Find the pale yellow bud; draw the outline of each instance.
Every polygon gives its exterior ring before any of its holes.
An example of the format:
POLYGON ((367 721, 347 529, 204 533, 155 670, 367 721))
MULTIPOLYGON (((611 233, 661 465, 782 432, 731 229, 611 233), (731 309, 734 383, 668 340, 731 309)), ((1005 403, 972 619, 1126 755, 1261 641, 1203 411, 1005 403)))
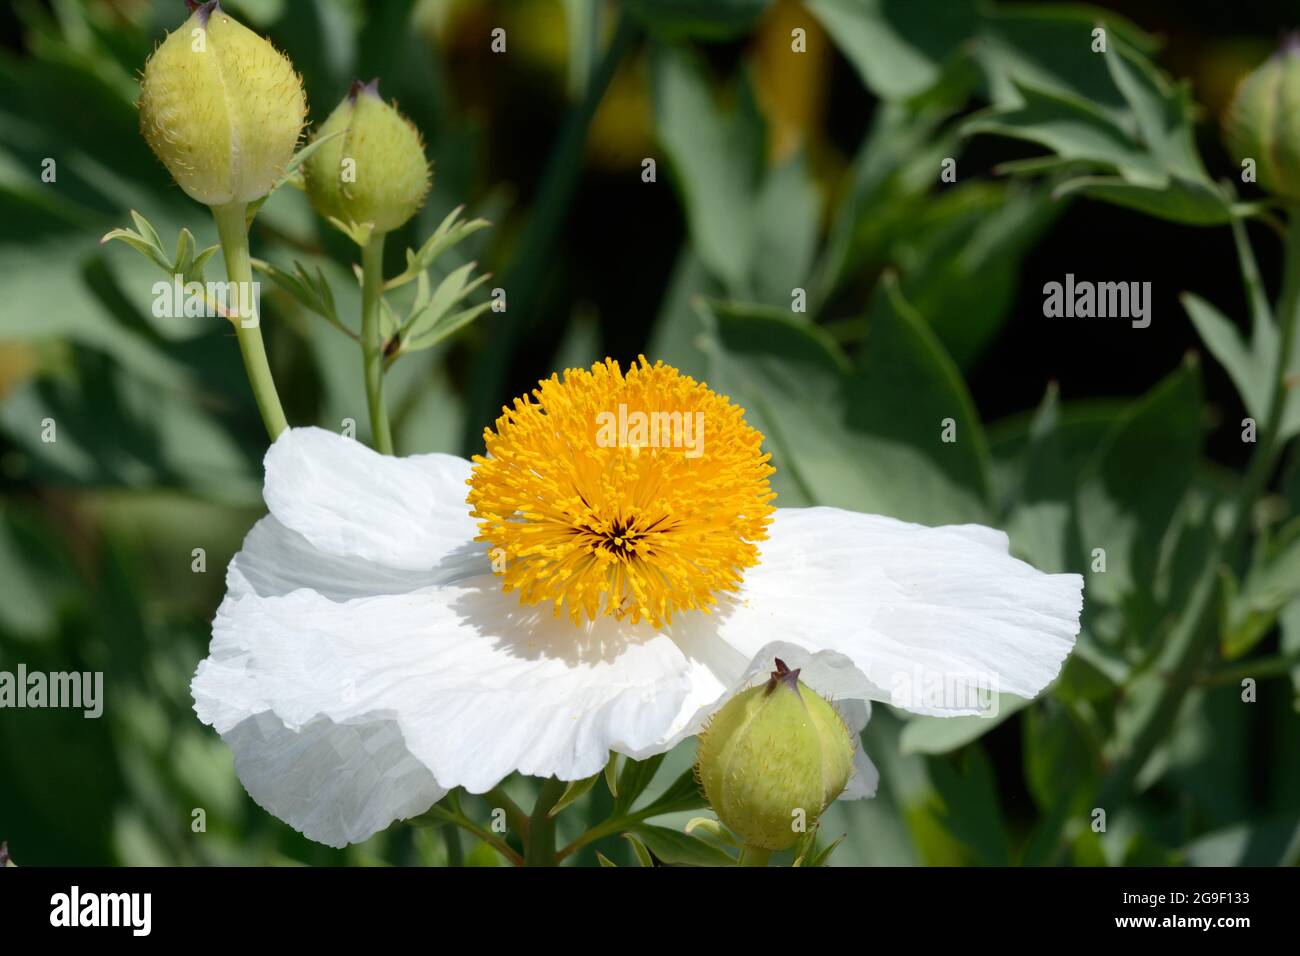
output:
POLYGON ((306 103, 301 81, 288 59, 263 38, 229 17, 215 0, 195 7, 187 23, 167 36, 145 65, 139 106, 144 137, 185 193, 210 207, 252 202, 266 196, 283 174, 296 149, 306 118, 306 103))
POLYGON ((855 746, 846 725, 829 703, 798 681, 799 670, 790 671, 780 659, 768 683, 737 694, 718 711, 701 737, 697 768, 698 777, 710 804, 720 819, 750 847, 779 851, 793 845, 846 786, 851 773, 855 746))
POLYGON ((316 133, 318 141, 330 137, 304 163, 303 172, 311 202, 320 214, 350 228, 370 226, 375 235, 389 232, 405 224, 424 203, 431 184, 431 171, 418 130, 398 111, 379 97, 377 80, 367 85, 357 84, 316 133))
POLYGON ((1242 80, 1225 117, 1225 131, 1228 148, 1236 162, 1252 160, 1256 163, 1258 183, 1266 189, 1294 201, 1300 200, 1300 35, 1292 35, 1284 41, 1281 49, 1242 80))

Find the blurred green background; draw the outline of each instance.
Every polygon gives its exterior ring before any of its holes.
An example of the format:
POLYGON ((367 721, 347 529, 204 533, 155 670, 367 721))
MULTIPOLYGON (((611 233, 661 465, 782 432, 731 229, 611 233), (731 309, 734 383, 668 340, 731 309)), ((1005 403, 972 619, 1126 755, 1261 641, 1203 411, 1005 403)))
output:
MULTIPOLYGON (((1237 79, 1269 54, 1295 14, 1291 3, 1114 2, 1112 8, 948 0, 382 0, 226 0, 225 7, 286 51, 304 77, 314 123, 325 118, 355 78, 375 76, 423 131, 436 172, 428 207, 388 247, 391 273, 455 205, 494 222, 437 262, 444 272, 476 259, 508 293, 508 310, 396 365, 388 386, 398 451, 474 453, 501 404, 558 368, 645 353, 705 379, 743 405, 776 458, 778 505, 831 504, 929 523, 977 521, 1008 529, 1015 552, 1043 569, 1087 572, 1084 634, 1052 692, 993 721, 910 718, 880 705, 864 739, 883 776, 877 799, 832 807, 823 832, 849 835, 832 864, 1293 864, 1300 855, 1300 473, 1292 450, 1255 511, 1250 553, 1219 568, 1210 644, 1171 690, 1158 668, 1195 583, 1215 559, 1208 540, 1252 450, 1240 440, 1241 379, 1207 355, 1178 298, 1192 290, 1243 326, 1247 315, 1231 232, 1216 199, 1185 206, 1157 188, 1134 210, 1059 188, 1081 169, 1123 166, 1083 151, 1055 121, 1015 113, 1029 86, 1134 133, 1126 157, 1162 163, 1124 91, 1087 44, 1098 20, 1136 56, 1190 82, 1196 107, 1171 100, 1170 122, 1189 135, 1209 181, 1235 174, 1216 127, 1237 79), (1100 281, 1152 281, 1153 326, 1044 319, 1041 287, 1070 273, 1100 281), (1139 757, 1100 834, 1088 826, 1094 795, 1139 757), (1177 703, 1142 740, 1131 728, 1154 699, 1177 703), (1061 157, 1039 176, 1010 175, 1002 164, 1044 154, 1061 157), (958 443, 936 443, 942 418, 956 419, 958 443), (1108 548, 1106 575, 1088 573, 1096 546, 1108 548), (490 51, 493 28, 506 29, 507 52, 490 51), (1242 702, 1242 677, 1258 680, 1255 702, 1242 702), (939 180, 943 159, 956 159, 956 182, 939 180), (807 311, 791 311, 793 289, 806 291, 807 311)), ((188 685, 223 590, 223 568, 258 515, 265 436, 225 323, 152 317, 153 267, 124 246, 97 241, 138 209, 169 243, 182 226, 215 243, 209 215, 174 186, 137 131, 137 76, 153 46, 186 17, 181 0, 14 0, 0 21, 0 670, 103 670, 107 705, 97 721, 71 711, 0 711, 0 832, 18 864, 444 863, 449 849, 435 830, 400 826, 341 853, 310 843, 255 806, 237 783, 229 750, 193 716, 188 685), (206 810, 206 832, 191 831, 193 809, 206 810)), ((346 338, 267 283, 264 332, 290 422, 367 429, 359 356, 346 338)), ((301 192, 280 189, 255 222, 252 253, 287 269, 297 260, 330 276, 345 316, 358 311, 348 243, 313 215, 301 192)), ((1265 224, 1248 227, 1268 287, 1279 280, 1280 241, 1265 224)), ((571 833, 609 810, 600 787, 561 823, 571 833)), ((692 761, 688 744, 669 757, 660 786, 692 761)), ((486 848, 465 843, 466 863, 493 862, 486 848)), ((629 851, 616 837, 598 846, 623 863, 629 851)), ((525 803, 533 781, 510 785, 525 803)))

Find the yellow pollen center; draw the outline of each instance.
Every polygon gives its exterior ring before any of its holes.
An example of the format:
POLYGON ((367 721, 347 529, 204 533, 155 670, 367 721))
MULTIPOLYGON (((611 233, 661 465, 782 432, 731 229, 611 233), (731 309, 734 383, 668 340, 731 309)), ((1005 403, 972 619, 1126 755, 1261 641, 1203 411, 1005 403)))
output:
POLYGON ((542 381, 532 393, 516 400, 484 434, 487 456, 475 456, 468 500, 505 591, 518 591, 524 605, 553 602, 556 617, 566 610, 575 625, 605 615, 661 626, 678 610, 711 608, 718 593, 736 590, 746 569, 757 562, 757 542, 765 539, 775 494, 769 489, 770 456, 761 451, 762 435, 745 424, 742 410, 706 387, 663 363, 649 364, 643 357, 624 374, 612 359, 542 381))

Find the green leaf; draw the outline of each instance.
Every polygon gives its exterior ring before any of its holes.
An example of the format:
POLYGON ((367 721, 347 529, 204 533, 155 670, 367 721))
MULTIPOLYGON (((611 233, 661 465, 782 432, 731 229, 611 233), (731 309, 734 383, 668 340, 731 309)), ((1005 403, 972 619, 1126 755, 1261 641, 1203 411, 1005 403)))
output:
POLYGON ((1065 204, 1054 201, 1046 189, 969 182, 936 197, 919 216, 910 216, 907 233, 895 258, 902 264, 901 288, 907 300, 925 318, 958 365, 968 366, 978 359, 994 339, 1014 305, 1018 291, 1021 262, 1048 227, 1065 209, 1065 204))
POLYGON ((727 847, 738 850, 744 846, 743 841, 719 821, 711 817, 692 817, 684 827, 684 833, 691 834, 699 832, 708 836, 712 842, 727 847))
POLYGON ((603 773, 607 787, 612 797, 617 799, 618 795, 618 772, 619 756, 611 751, 610 758, 605 767, 603 773))
POLYGON ((1023 732, 1025 777, 1031 793, 1039 806, 1045 810, 1065 802, 1081 812, 1087 809, 1079 806, 1079 800, 1084 799, 1100 770, 1099 756, 1081 734, 1064 705, 1055 701, 1048 701, 1042 706, 1027 710, 1022 724, 1023 732))
POLYGON ((1049 148, 1054 154, 1049 165, 1083 164, 1092 170, 1059 186, 1056 195, 1082 194, 1176 222, 1197 225, 1222 224, 1250 211, 1248 205, 1234 204, 1226 190, 1211 181, 1194 143, 1195 108, 1187 85, 1170 83, 1143 55, 1114 36, 1108 39, 1106 52, 1090 55, 1104 64, 1107 79, 1120 101, 1104 100, 1020 70, 1001 75, 1002 95, 994 97, 997 105, 966 123, 967 133, 990 133, 1026 140, 1049 148))
POLYGON ((1149 586, 1155 575, 1161 542, 1178 506, 1189 487, 1202 444, 1202 414, 1198 367, 1191 359, 1122 415, 1080 477, 1077 510, 1080 543, 1086 555, 1104 548, 1106 570, 1087 575, 1088 602, 1126 606, 1131 627, 1143 621, 1149 624, 1153 597, 1149 586))
POLYGON ((755 202, 761 180, 764 128, 749 85, 742 80, 736 87, 734 107, 726 112, 716 103, 702 64, 682 49, 658 46, 651 53, 651 79, 657 136, 670 161, 685 212, 694 250, 733 295, 747 296, 754 243, 755 202))
POLYGON ((692 836, 669 828, 640 824, 630 829, 659 860, 667 864, 706 867, 735 866, 735 860, 721 849, 692 836))
POLYGON ((406 253, 407 265, 404 271, 385 283, 386 292, 395 289, 426 274, 442 254, 475 233, 492 225, 482 218, 463 222, 460 218, 464 205, 455 208, 445 217, 435 231, 417 251, 408 249, 406 253))
POLYGON ((1052 573, 1083 570, 1084 564, 1073 536, 1074 522, 1073 508, 1079 473, 1106 437, 1119 413, 1117 407, 1108 403, 1060 404, 1056 387, 1049 387, 1041 405, 1030 419, 1014 461, 1009 464, 1010 486, 1005 491, 1008 514, 1006 525, 1014 551, 1039 569, 1052 573))
POLYGON ((1054 195, 1061 199, 1076 193, 1137 211, 1147 215, 1186 225, 1206 226, 1223 224, 1250 212, 1250 207, 1230 202, 1222 191, 1211 183, 1184 179, 1172 175, 1159 187, 1127 182, 1121 177, 1081 176, 1064 183, 1055 190, 1054 195))
POLYGON ((789 308, 795 288, 806 288, 817 244, 821 201, 802 150, 783 164, 768 171, 755 198, 754 221, 754 247, 751 254, 749 287, 753 289, 756 301, 789 308))
POLYGON ((565 809, 587 794, 600 778, 602 774, 597 774, 585 779, 569 782, 564 792, 548 813, 548 818, 553 818, 565 809))
POLYGON ((645 868, 653 868, 655 864, 650 852, 642 841, 632 834, 626 833, 622 835, 630 844, 635 858, 639 866, 645 868))
MULTIPOLYGON (((1280 332, 1264 287, 1244 223, 1234 218, 1232 229, 1250 317, 1250 331, 1248 341, 1235 324, 1205 300, 1190 293, 1182 295, 1183 305, 1207 348, 1227 371, 1242 398, 1244 406, 1260 427, 1267 422, 1273 377, 1276 373, 1280 343, 1280 332)), ((1278 439, 1284 441, 1300 432, 1300 390, 1292 389, 1286 397, 1278 439)))
POLYGON ((470 281, 469 277, 477 263, 470 262, 448 274, 424 302, 428 287, 422 281, 412 313, 398 331, 401 343, 399 354, 427 349, 441 342, 491 309, 493 303, 489 301, 457 311, 451 310, 489 279, 491 275, 485 274, 470 281))
POLYGON ((1257 555, 1239 592, 1231 596, 1227 603, 1228 620, 1221 641, 1224 656, 1231 659, 1243 656, 1265 637, 1277 621, 1280 612, 1300 595, 1300 518, 1286 526, 1273 541, 1267 542, 1257 555))
POLYGON ((894 282, 888 280, 868 318, 864 360, 855 368, 821 330, 796 323, 778 311, 723 303, 700 303, 701 312, 717 344, 708 373, 710 383, 745 408, 747 420, 764 435, 778 471, 772 480, 782 505, 824 504, 932 523, 988 520, 987 450, 982 429, 959 374, 923 320, 905 303, 894 282), (944 442, 945 419, 952 419, 956 441, 944 442))
POLYGON ((1015 86, 1020 101, 1011 107, 996 107, 973 117, 963 127, 967 135, 994 134, 1035 143, 1051 150, 1059 161, 1088 163, 1113 171, 1122 171, 1126 181, 1156 187, 1164 186, 1166 178, 1159 164, 1110 116, 1091 101, 1019 81, 1015 86))
POLYGON ((1129 121, 1130 110, 1101 55, 1092 51, 1094 29, 1100 25, 1106 29, 1109 48, 1117 38, 1136 51, 1149 52, 1157 48, 1155 39, 1112 10, 1077 3, 1054 5, 1016 3, 985 6, 976 54, 987 76, 989 100, 1003 108, 1020 102, 1017 81, 1094 104, 1121 125, 1129 121))
POLYGON ((618 778, 613 810, 611 815, 615 817, 624 815, 634 804, 636 800, 650 784, 667 754, 659 754, 643 760, 637 760, 626 758, 621 772, 618 778))
POLYGON ((160 246, 152 243, 141 234, 132 230, 122 229, 114 229, 108 233, 101 239, 101 243, 107 243, 113 241, 122 241, 136 250, 159 266, 163 271, 172 274, 171 262, 160 246))
POLYGON ((831 856, 835 851, 847 838, 847 834, 843 834, 824 847, 816 851, 813 856, 801 865, 806 868, 819 868, 827 866, 831 856))
POLYGON ((418 332, 409 332, 409 337, 402 342, 399 355, 430 348, 440 343, 471 323, 493 307, 490 301, 442 316, 438 321, 418 332))
POLYGON ((1282 817, 1238 824, 1219 829, 1198 838, 1184 848, 1186 862, 1193 866, 1228 867, 1261 867, 1294 866, 1300 854, 1300 814, 1293 813, 1282 817))
POLYGON ((648 818, 661 815, 692 810, 708 806, 707 802, 696 778, 694 767, 685 771, 660 795, 651 803, 640 811, 648 818))
POLYGON ((311 312, 325 319, 334 327, 355 340, 358 336, 342 322, 338 315, 333 292, 322 270, 318 265, 314 275, 301 263, 295 260, 293 273, 289 273, 265 261, 253 260, 252 264, 255 269, 271 278, 273 282, 311 312))
POLYGON ((23 478, 52 484, 182 488, 205 494, 217 500, 242 504, 258 498, 260 481, 253 474, 253 464, 227 432, 210 417, 192 393, 163 387, 118 367, 105 354, 80 346, 73 346, 64 376, 35 379, 9 394, 0 409, 0 427, 20 453, 13 464, 23 478), (42 422, 51 418, 57 428, 55 441, 42 441, 42 422))
POLYGON ((27 641, 35 641, 52 637, 62 611, 77 606, 79 593, 84 587, 71 556, 55 529, 38 520, 40 511, 0 505, 0 636, 27 641))
POLYGON ((1002 866, 1010 863, 1007 838, 998 801, 998 790, 990 761, 978 745, 965 750, 956 762, 932 757, 927 764, 940 802, 939 819, 946 830, 974 854, 975 861, 980 865, 1002 866))
POLYGON ((1030 701, 1007 694, 1000 694, 996 712, 991 716, 965 716, 955 717, 921 716, 911 717, 904 726, 899 739, 900 751, 905 754, 923 754, 936 755, 948 753, 975 741, 1028 705, 1030 701))
POLYGON ((927 209, 934 186, 935 174, 943 158, 958 154, 957 135, 940 127, 961 106, 961 102, 942 102, 915 109, 896 103, 884 102, 879 106, 854 159, 843 195, 834 204, 829 235, 815 271, 815 297, 826 302, 842 283, 862 273, 875 273, 889 261, 887 251, 892 241, 910 236, 917 211, 927 209))
POLYGON ((979 17, 975 0, 809 0, 808 6, 872 92, 886 100, 908 99, 924 92, 938 83, 946 64, 979 29, 979 17))
POLYGON ((1191 180, 1206 182, 1209 178, 1196 148, 1192 119, 1195 108, 1188 83, 1172 84, 1147 60, 1121 43, 1113 42, 1102 56, 1116 86, 1123 96, 1136 122, 1139 140, 1170 173, 1191 180))
POLYGON ((1270 356, 1259 354, 1244 342, 1235 324, 1209 302, 1192 293, 1184 293, 1181 297, 1183 306, 1206 347, 1228 373, 1242 398, 1247 411, 1259 423, 1265 422, 1271 390, 1270 380, 1273 373, 1273 363, 1270 356))

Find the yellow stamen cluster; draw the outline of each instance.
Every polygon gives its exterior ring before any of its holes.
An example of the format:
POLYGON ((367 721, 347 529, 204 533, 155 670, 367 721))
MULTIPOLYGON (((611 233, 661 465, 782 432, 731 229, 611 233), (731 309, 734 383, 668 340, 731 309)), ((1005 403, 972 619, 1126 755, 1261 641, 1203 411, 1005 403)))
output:
POLYGON ((518 590, 524 605, 553 601, 556 617, 566 610, 575 624, 607 615, 662 626, 678 610, 711 608, 718 593, 738 588, 744 569, 754 564, 773 510, 769 458, 761 449, 763 436, 745 423, 742 410, 700 383, 659 362, 651 366, 643 357, 624 374, 615 360, 554 376, 504 410, 494 429, 484 430, 487 457, 475 456, 468 500, 506 591, 518 590))

